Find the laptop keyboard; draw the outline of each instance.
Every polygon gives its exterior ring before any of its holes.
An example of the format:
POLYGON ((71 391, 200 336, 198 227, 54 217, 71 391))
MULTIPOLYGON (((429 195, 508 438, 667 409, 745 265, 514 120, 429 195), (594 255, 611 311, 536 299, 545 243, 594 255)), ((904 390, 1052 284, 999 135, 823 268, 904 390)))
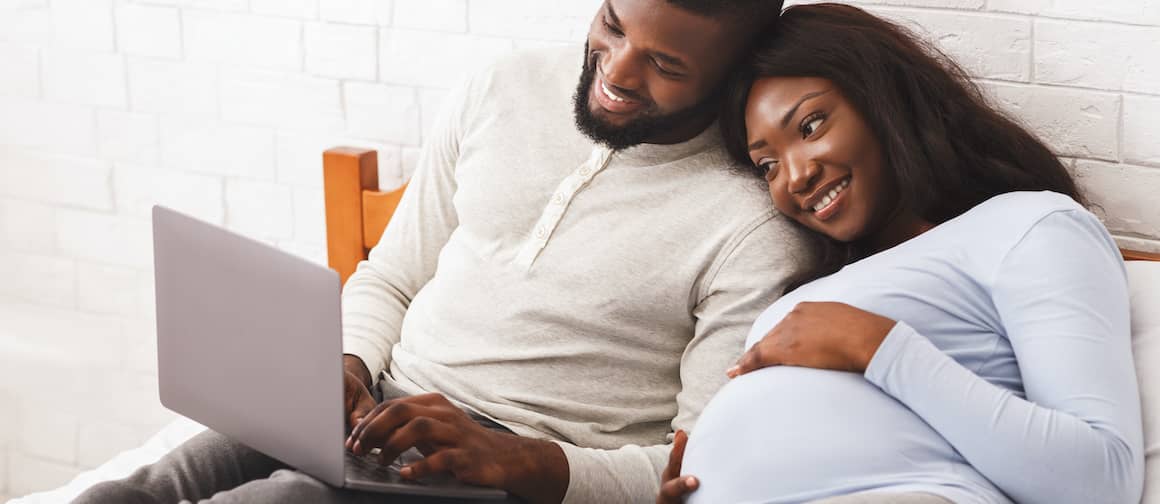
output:
POLYGON ((409 483, 422 485, 422 482, 403 479, 400 474, 401 464, 396 461, 386 465, 380 463, 378 457, 378 449, 361 456, 355 455, 349 451, 345 451, 346 461, 346 474, 361 480, 396 483, 409 483))

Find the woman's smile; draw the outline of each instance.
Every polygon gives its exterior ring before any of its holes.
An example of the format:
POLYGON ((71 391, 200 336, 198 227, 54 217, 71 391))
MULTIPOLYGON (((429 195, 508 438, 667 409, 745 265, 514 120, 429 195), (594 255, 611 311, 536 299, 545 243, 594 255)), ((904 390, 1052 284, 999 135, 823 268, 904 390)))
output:
POLYGON ((829 184, 818 189, 802 206, 803 210, 812 212, 815 219, 823 222, 831 219, 838 213, 845 199, 843 196, 849 185, 851 177, 845 177, 833 184, 829 184))

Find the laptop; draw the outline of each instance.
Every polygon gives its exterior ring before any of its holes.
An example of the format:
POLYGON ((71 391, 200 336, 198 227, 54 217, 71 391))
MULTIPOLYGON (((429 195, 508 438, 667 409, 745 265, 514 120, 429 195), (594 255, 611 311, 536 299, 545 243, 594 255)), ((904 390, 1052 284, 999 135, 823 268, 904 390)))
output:
POLYGON ((371 456, 357 457, 344 448, 345 436, 339 276, 334 271, 263 244, 161 206, 152 207, 156 294, 159 389, 162 405, 333 486, 385 493, 495 500, 508 498, 503 490, 466 485, 446 476, 416 482, 400 478, 398 461, 389 466, 379 465, 371 456))

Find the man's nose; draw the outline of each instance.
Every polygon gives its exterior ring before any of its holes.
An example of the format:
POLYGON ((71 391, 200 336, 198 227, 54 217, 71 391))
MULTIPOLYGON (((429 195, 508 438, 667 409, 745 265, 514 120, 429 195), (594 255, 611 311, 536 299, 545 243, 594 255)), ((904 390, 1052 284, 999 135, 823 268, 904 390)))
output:
POLYGON ((605 82, 623 91, 635 93, 641 84, 639 59, 635 53, 636 52, 627 42, 618 47, 610 49, 602 64, 602 71, 605 82))

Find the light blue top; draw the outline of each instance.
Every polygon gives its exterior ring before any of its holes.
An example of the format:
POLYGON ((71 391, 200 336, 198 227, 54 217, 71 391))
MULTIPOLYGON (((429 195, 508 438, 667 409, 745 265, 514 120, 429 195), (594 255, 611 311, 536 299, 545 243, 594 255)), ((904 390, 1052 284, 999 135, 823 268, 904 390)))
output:
POLYGON ((702 486, 688 501, 696 504, 801 502, 860 491, 931 492, 961 503, 1136 503, 1141 498, 1144 466, 1140 404, 1130 346, 1129 305, 1124 268, 1114 241, 1094 216, 1065 195, 1048 192, 1016 192, 995 197, 917 237, 797 289, 768 308, 753 325, 746 346, 755 344, 800 301, 839 301, 899 321, 880 346, 864 375, 793 367, 769 367, 731 381, 710 401, 691 435, 682 472, 699 476, 702 486))

